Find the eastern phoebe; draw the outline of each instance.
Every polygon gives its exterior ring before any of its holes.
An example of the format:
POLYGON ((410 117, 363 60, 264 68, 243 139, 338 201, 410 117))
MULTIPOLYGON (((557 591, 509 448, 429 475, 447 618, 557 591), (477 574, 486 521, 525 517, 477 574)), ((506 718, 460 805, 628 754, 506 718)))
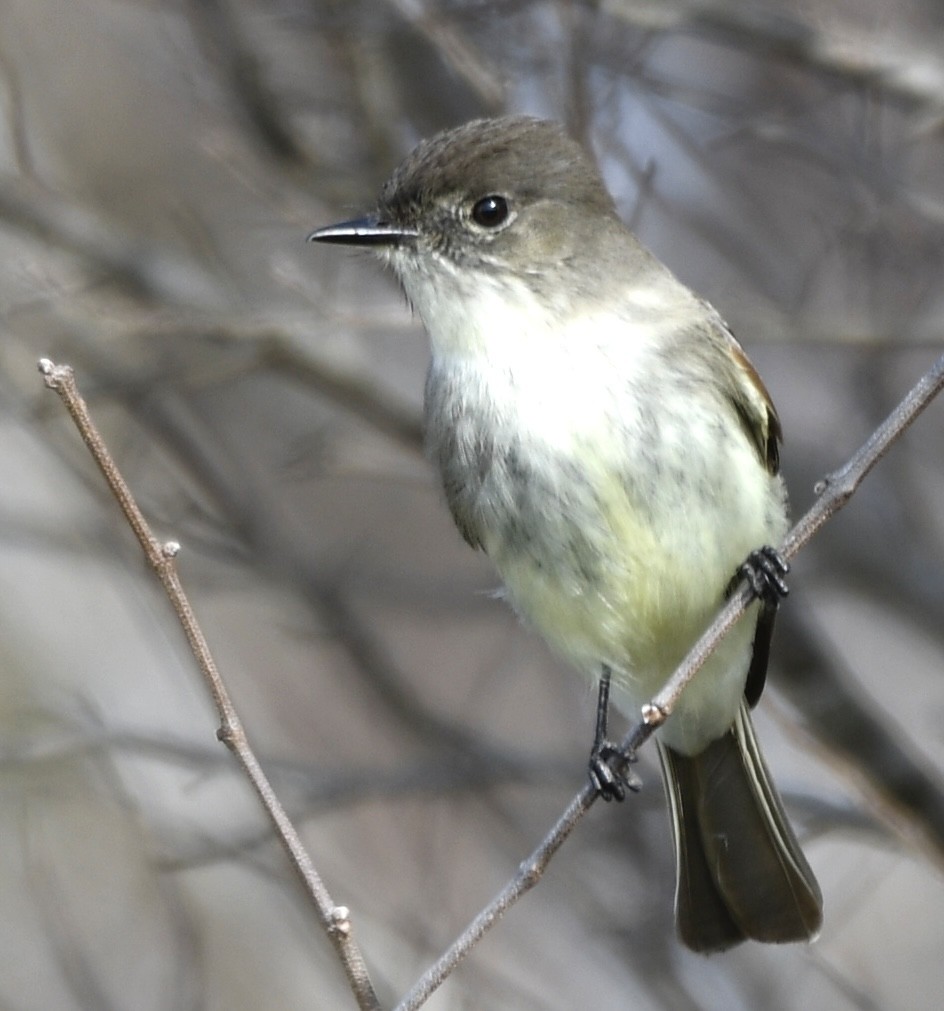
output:
MULTIPOLYGON (((665 682, 718 611, 745 558, 760 586, 779 583, 775 555, 759 546, 779 543, 786 529, 786 493, 779 471, 780 423, 764 384, 718 313, 679 282, 624 226, 594 164, 558 124, 522 116, 474 121, 421 143, 391 176, 370 216, 317 230, 311 240, 371 247, 392 267, 432 342, 425 394, 426 441, 442 478, 449 507, 465 540, 490 555, 517 612, 582 673, 602 684, 591 774, 605 796, 621 796, 623 784, 609 769, 613 749, 604 739, 609 681, 617 706, 632 719, 665 682)), ((748 938, 768 942, 809 940, 822 924, 822 896, 763 762, 748 712, 762 690, 775 602, 769 597, 732 630, 693 681, 659 734, 677 858, 676 914, 681 940, 697 951, 721 950, 748 938)))

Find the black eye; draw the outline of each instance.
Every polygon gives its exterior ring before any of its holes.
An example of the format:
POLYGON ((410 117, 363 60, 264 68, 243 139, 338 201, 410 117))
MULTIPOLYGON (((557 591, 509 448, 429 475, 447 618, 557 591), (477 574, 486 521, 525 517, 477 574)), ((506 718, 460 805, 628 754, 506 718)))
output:
POLYGON ((489 195, 479 200, 474 204, 471 214, 473 221, 485 228, 496 228, 506 221, 510 213, 507 200, 501 195, 489 195))

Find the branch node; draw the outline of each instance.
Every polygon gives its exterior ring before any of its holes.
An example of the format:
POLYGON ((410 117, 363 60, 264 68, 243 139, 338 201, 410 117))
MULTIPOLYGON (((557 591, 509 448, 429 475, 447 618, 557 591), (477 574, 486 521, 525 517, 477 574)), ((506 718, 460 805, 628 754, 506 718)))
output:
POLYGON ((240 725, 229 718, 224 718, 216 732, 217 739, 233 752, 237 752, 241 743, 240 738, 245 736, 240 725))
POLYGON ((534 886, 540 879, 542 874, 542 869, 532 857, 524 861, 519 865, 518 878, 519 883, 523 886, 523 890, 527 890, 534 886))
POLYGON ((834 499, 838 502, 837 509, 847 502, 855 490, 857 482, 850 472, 849 463, 828 474, 815 483, 813 491, 815 496, 822 497, 828 490, 834 499))
POLYGON ((73 372, 71 367, 67 365, 63 366, 56 365, 51 359, 43 357, 38 362, 38 370, 43 375, 46 386, 51 389, 56 390, 60 388, 66 382, 72 378, 73 372))
POLYGON ((181 546, 179 542, 170 539, 161 546, 161 550, 162 556, 166 559, 175 559, 181 550, 181 546))
POLYGON ((350 934, 352 927, 350 917, 350 911, 347 906, 335 906, 330 915, 330 921, 328 929, 333 933, 339 936, 345 937, 350 934))
POLYGON ((643 722, 648 726, 656 728, 662 725, 668 717, 669 713, 665 708, 654 703, 650 702, 643 706, 641 712, 643 722))

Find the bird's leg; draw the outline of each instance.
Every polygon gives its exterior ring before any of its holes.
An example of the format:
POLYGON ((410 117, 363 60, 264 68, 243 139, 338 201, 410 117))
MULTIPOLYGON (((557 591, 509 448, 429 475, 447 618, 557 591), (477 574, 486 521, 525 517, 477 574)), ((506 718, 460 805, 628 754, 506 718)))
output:
POLYGON ((789 572, 789 566, 774 548, 766 546, 752 552, 736 572, 726 592, 731 593, 742 579, 746 579, 760 602, 760 607, 752 649, 752 657, 745 684, 744 694, 749 707, 753 708, 759 700, 765 685, 771 642, 776 615, 781 601, 789 592, 783 577, 789 572))
POLYGON ((642 782, 637 775, 629 769, 629 765, 637 760, 634 752, 627 752, 608 739, 607 734, 611 671, 608 665, 603 665, 599 685, 595 737, 589 760, 589 774, 592 784, 605 801, 625 799, 627 790, 639 791, 642 782))

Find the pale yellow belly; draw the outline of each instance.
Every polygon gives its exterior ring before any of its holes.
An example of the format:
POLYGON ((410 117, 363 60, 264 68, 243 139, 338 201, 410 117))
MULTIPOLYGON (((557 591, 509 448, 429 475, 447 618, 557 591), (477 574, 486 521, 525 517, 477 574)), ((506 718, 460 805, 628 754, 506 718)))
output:
MULTIPOLYGON (((556 651, 594 681, 605 663, 613 670, 614 702, 631 720, 638 717, 640 708, 664 683, 720 609, 728 581, 751 550, 771 540, 758 511, 756 523, 748 517, 733 517, 730 525, 719 523, 716 514, 690 509, 682 518, 667 516, 665 524, 632 509, 620 487, 614 484, 609 495, 599 497, 600 512, 582 531, 594 563, 585 570, 570 560, 564 565, 551 549, 541 558, 504 549, 500 544, 486 545, 505 582, 511 603, 556 651)), ((682 752, 696 753, 727 729, 737 711, 749 665, 756 614, 754 610, 732 631, 686 691, 680 706, 661 734, 663 740, 682 752)))

